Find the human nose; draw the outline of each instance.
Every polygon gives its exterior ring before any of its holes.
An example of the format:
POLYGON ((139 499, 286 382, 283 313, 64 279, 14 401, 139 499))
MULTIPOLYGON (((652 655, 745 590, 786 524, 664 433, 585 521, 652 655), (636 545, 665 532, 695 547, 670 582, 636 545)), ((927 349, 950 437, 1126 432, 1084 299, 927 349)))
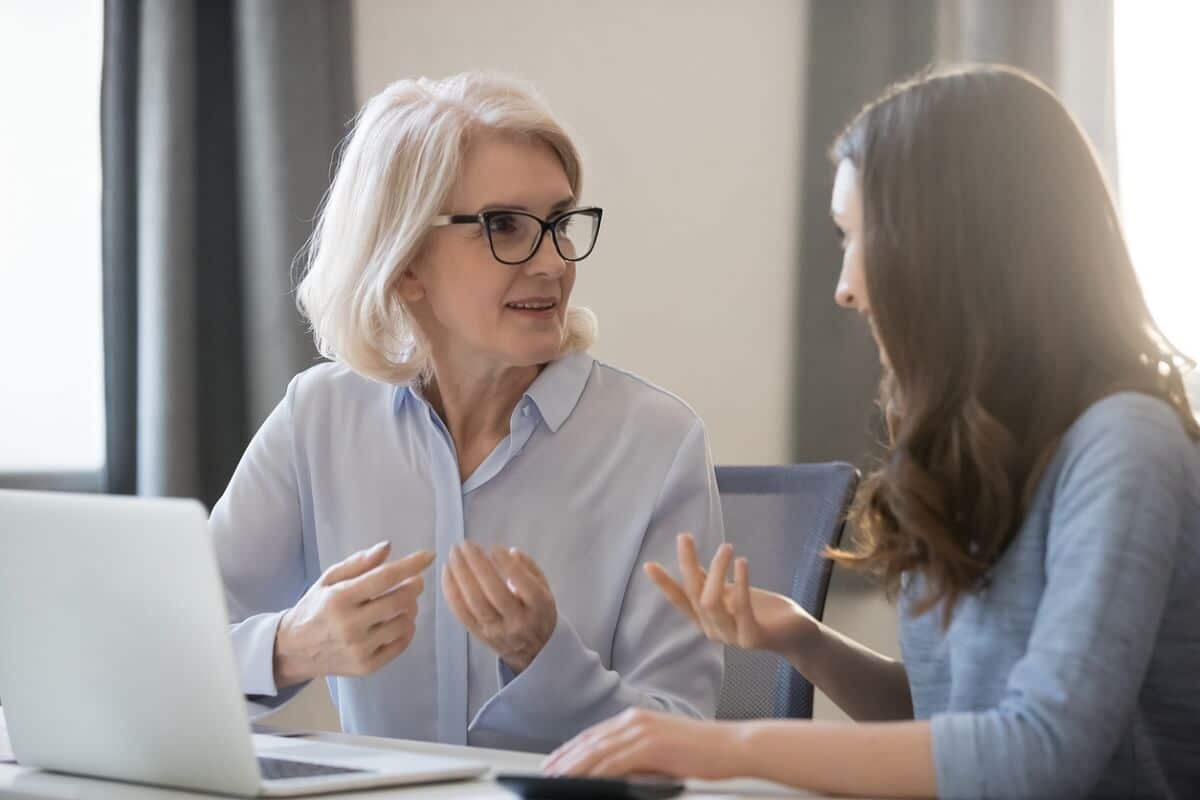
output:
POLYGON ((566 262, 556 248, 551 231, 544 231, 536 250, 529 260, 524 264, 528 274, 533 275, 556 277, 560 276, 565 272, 566 262))
POLYGON ((849 309, 856 309, 858 298, 849 280, 846 269, 842 269, 835 291, 835 301, 839 306, 849 309))

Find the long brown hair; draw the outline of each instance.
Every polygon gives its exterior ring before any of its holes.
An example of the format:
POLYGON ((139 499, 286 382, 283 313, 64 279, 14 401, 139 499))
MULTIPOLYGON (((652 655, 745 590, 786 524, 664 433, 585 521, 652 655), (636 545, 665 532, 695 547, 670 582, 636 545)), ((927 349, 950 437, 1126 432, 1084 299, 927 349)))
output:
POLYGON ((880 391, 891 440, 881 467, 864 481, 851 515, 860 531, 853 551, 832 551, 831 558, 878 575, 893 596, 907 571, 924 577, 925 593, 911 609, 918 615, 941 602, 946 624, 962 594, 976 590, 1019 529, 1038 479, 1063 433, 1088 406, 1116 390, 1135 390, 1159 397, 1174 407, 1190 437, 1200 436, 1185 395, 1181 373, 1193 365, 1164 338, 1150 315, 1131 262, 1111 195, 1087 137, 1053 94, 1034 78, 1010 68, 987 66, 932 73, 897 85, 865 108, 836 140, 831 154, 836 164, 847 158, 858 170, 864 210, 864 270, 873 321, 889 365, 880 391))

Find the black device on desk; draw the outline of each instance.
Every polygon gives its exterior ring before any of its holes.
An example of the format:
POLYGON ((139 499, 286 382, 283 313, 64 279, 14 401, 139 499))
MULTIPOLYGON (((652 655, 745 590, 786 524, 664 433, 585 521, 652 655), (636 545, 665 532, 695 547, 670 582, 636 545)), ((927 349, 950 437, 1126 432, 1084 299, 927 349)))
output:
POLYGON ((686 789, 683 783, 672 778, 654 777, 634 777, 623 779, 605 779, 558 777, 528 774, 498 774, 495 780, 510 791, 527 800, 594 800, 598 798, 617 800, 659 800, 675 797, 686 789))

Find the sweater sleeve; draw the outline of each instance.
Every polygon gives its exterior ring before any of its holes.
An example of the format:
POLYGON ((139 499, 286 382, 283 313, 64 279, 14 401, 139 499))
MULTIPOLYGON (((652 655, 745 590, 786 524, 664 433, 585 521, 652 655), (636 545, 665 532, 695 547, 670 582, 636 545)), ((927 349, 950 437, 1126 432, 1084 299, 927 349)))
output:
POLYGON ((983 711, 936 714, 931 720, 937 781, 940 797, 1068 798, 1085 796, 1097 783, 1131 721, 1156 640, 1170 585, 1186 496, 1186 437, 1166 404, 1140 397, 1134 402, 1109 405, 1109 412, 1083 419, 1084 425, 1064 439, 1063 465, 1054 489, 1045 552, 1045 586, 1025 653, 1009 674, 1004 697, 996 707, 983 711))

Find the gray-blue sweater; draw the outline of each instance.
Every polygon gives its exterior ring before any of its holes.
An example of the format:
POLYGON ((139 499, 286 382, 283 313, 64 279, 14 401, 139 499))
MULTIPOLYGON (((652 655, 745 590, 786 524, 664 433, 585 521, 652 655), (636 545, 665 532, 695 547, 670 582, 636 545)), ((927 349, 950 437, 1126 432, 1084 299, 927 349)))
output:
POLYGON ((1039 486, 1028 518, 992 572, 989 587, 960 601, 948 630, 942 631, 940 607, 915 619, 905 612, 921 581, 911 580, 901 601, 901 642, 917 719, 930 719, 939 795, 952 798, 1200 798, 1200 451, 1187 437, 1169 405, 1145 395, 1122 392, 1090 407, 1066 433, 1039 486))

